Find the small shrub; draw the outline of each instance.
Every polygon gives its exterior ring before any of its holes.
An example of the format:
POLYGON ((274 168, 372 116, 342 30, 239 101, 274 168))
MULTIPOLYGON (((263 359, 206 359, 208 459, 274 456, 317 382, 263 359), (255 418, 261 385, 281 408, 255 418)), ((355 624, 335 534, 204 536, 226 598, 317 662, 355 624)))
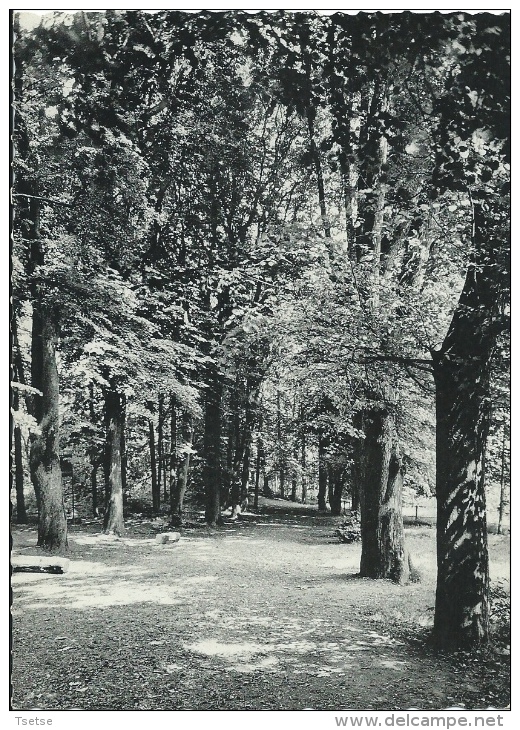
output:
POLYGON ((361 530, 359 517, 357 513, 353 512, 350 516, 343 521, 338 527, 335 534, 339 538, 340 542, 349 543, 357 542, 361 540, 361 530))
POLYGON ((501 581, 490 587, 489 617, 490 621, 490 631, 493 639, 496 644, 506 646, 510 645, 511 637, 510 628, 510 594, 501 581))

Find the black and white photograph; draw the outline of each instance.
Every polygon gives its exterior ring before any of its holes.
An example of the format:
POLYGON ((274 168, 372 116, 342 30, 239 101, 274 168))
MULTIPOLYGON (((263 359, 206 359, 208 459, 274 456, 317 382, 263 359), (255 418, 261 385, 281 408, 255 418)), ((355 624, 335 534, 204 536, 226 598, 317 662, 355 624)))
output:
POLYGON ((223 712, 229 729, 272 722, 269 710, 304 728, 401 725, 507 727, 511 719, 510 545, 511 419, 510 319, 511 12, 507 9, 186 9, 10 10, 10 600, 10 720, 14 726, 59 715, 62 730, 80 721, 80 711, 108 713, 167 711, 148 720, 198 729, 211 719, 198 713, 223 712))

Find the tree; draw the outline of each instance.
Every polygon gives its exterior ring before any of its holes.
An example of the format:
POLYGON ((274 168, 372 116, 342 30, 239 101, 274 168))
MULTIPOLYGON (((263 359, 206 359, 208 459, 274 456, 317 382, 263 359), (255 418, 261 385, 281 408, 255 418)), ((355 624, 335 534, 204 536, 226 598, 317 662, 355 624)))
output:
MULTIPOLYGON (((17 164, 15 243, 17 261, 16 312, 31 312, 33 329, 33 391, 26 398, 29 411, 51 427, 33 433, 34 481, 38 496, 59 455, 56 434, 59 367, 63 411, 62 441, 85 450, 94 480, 100 456, 101 414, 104 410, 107 499, 106 530, 122 531, 125 454, 157 512, 166 496, 168 468, 172 522, 180 525, 187 485, 204 486, 207 523, 219 525, 222 505, 236 513, 248 494, 251 464, 256 455, 255 501, 258 505, 261 475, 277 476, 282 495, 312 499, 316 477, 319 509, 325 510, 327 485, 331 512, 339 515, 345 493, 361 502, 363 575, 406 581, 408 568, 401 512, 403 486, 426 490, 433 479, 433 394, 437 407, 438 587, 434 639, 444 648, 486 641, 487 570, 485 504, 485 448, 490 420, 488 406, 502 355, 496 342, 507 325, 508 122, 507 117, 507 17, 368 13, 321 18, 300 13, 257 16, 106 11, 53 22, 19 39, 15 89, 22 102, 16 128, 17 164), (170 452, 165 433, 170 416, 170 452), (133 432, 124 427, 127 409, 133 432), (60 178, 62 195, 53 195, 60 178)), ((508 407, 500 406, 487 466, 503 486, 507 469, 502 431, 502 469, 498 463, 497 431, 508 407)))
POLYGON ((361 521, 362 549, 360 569, 361 576, 375 578, 388 578, 398 583, 406 583, 409 577, 409 568, 408 555, 405 547, 402 511, 402 492, 403 480, 399 447, 396 441, 394 420, 388 404, 386 407, 376 404, 371 411, 366 410, 363 415, 365 421, 362 471, 363 479, 360 491, 361 499, 361 521))
MULTIPOLYGON (((375 14, 334 18, 327 37, 328 55, 326 74, 331 101, 332 133, 328 148, 335 148, 344 186, 347 243, 354 279, 366 322, 355 335, 362 350, 372 341, 377 352, 385 348, 389 333, 386 307, 395 308, 395 292, 387 274, 395 274, 389 264, 396 258, 405 226, 402 208, 397 210, 389 194, 393 175, 399 176, 402 189, 406 185, 397 169, 406 138, 415 133, 417 125, 413 116, 403 112, 403 98, 411 95, 407 86, 413 76, 417 56, 416 37, 425 35, 421 19, 375 14), (361 72, 357 74, 357 66, 362 58, 361 72)), ((363 548, 360 573, 373 577, 391 577, 398 581, 406 580, 407 574, 401 508, 402 468, 393 408, 388 409, 385 393, 390 384, 384 368, 378 368, 377 383, 365 382, 359 410, 360 423, 364 431, 364 456, 358 465, 363 548)), ((394 402, 398 391, 394 389, 394 402)))
POLYGON ((489 633, 488 605, 489 579, 485 490, 485 452, 490 420, 490 369, 499 334, 508 325, 503 315, 508 285, 508 125, 509 73, 507 63, 509 43, 509 19, 507 15, 489 16, 484 14, 475 18, 464 18, 458 23, 457 56, 450 82, 450 96, 440 109, 440 128, 444 144, 438 158, 439 183, 459 186, 469 195, 471 215, 470 261, 460 298, 441 348, 432 352, 436 390, 437 428, 437 505, 438 576, 433 640, 444 649, 472 646, 487 642, 489 633))
POLYGON ((15 478, 16 500, 16 521, 22 525, 27 522, 27 516, 25 500, 24 487, 23 441, 21 424, 16 421, 20 419, 21 406, 19 388, 25 389, 25 376, 23 359, 18 334, 17 313, 13 312, 11 323, 11 330, 13 353, 13 362, 12 367, 13 379, 16 383, 13 388, 12 407, 13 414, 14 458, 15 478))
POLYGON ((188 478, 191 456, 193 451, 192 447, 194 432, 194 420, 191 412, 185 411, 182 420, 182 444, 179 450, 179 464, 177 478, 170 487, 170 501, 171 521, 172 525, 178 527, 182 525, 184 499, 188 483, 188 478))
POLYGON ((123 489, 122 468, 123 436, 125 427, 124 410, 124 395, 114 389, 107 388, 105 392, 105 416, 106 438, 105 473, 106 492, 105 503, 104 528, 105 533, 121 536, 124 528, 123 515, 123 489))
POLYGON ((67 527, 64 510, 59 447, 59 387, 56 352, 60 314, 52 284, 52 262, 42 226, 46 226, 48 218, 42 211, 42 205, 47 199, 47 190, 55 178, 52 160, 57 144, 55 124, 44 122, 46 106, 49 102, 49 88, 54 83, 59 83, 60 75, 51 73, 44 54, 20 32, 20 28, 16 25, 14 94, 18 110, 14 120, 15 164, 14 196, 17 203, 14 222, 14 236, 28 273, 28 288, 32 303, 31 384, 33 396, 29 401, 33 417, 38 425, 38 431, 33 433, 31 441, 30 464, 31 477, 37 497, 39 511, 38 546, 52 550, 67 546, 67 527), (32 81, 35 91, 26 102, 27 87, 32 81))

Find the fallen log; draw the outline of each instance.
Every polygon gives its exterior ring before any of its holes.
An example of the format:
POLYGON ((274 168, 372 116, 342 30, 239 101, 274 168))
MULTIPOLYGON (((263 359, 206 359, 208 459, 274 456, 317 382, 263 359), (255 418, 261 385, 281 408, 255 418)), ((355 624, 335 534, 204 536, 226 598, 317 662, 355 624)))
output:
POLYGON ((48 556, 11 556, 11 564, 13 572, 63 574, 69 570, 70 560, 66 558, 48 556))

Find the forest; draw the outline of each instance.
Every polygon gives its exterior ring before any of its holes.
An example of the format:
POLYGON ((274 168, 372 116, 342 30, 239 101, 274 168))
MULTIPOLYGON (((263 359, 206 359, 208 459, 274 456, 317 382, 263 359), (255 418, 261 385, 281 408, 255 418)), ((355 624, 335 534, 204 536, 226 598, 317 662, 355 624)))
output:
MULTIPOLYGON (((363 12, 322 15, 313 11, 106 11, 47 14, 29 23, 25 13, 12 14, 11 439, 11 505, 13 538, 36 535, 22 548, 43 560, 75 555, 74 541, 93 532, 116 545, 148 523, 178 541, 169 556, 191 540, 216 541, 212 559, 218 562, 218 541, 259 529, 258 515, 292 515, 309 538, 335 528, 338 551, 358 550, 351 576, 406 600, 419 582, 431 580, 432 619, 420 635, 433 656, 492 650, 505 668, 509 652, 493 633, 497 596, 504 621, 510 598, 490 577, 490 538, 508 543, 510 460, 510 16, 504 12, 363 12), (429 541, 421 547, 414 529, 427 529, 429 541), (432 505, 432 515, 420 521, 424 504, 432 505), (432 557, 425 576, 421 551, 432 557)), ((243 540, 229 557, 238 572, 248 550, 243 540)), ((293 553, 306 561, 303 542, 293 553)))

